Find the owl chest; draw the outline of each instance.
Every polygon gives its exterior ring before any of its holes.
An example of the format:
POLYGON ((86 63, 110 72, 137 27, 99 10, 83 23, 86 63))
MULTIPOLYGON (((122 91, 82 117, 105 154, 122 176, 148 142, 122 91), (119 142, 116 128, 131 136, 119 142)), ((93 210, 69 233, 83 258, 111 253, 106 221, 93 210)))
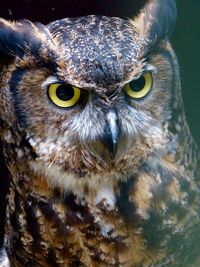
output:
MULTIPOLYGON (((39 179, 35 176, 28 180, 31 185, 27 187, 27 177, 18 175, 24 179, 11 182, 8 203, 6 226, 6 233, 7 251, 12 267, 22 266, 33 267, 42 266, 47 267, 67 266, 88 267, 121 266, 121 267, 156 266, 164 261, 168 250, 173 246, 174 242, 181 245, 188 227, 181 228, 177 226, 179 219, 181 224, 186 225, 186 221, 192 221, 191 217, 185 216, 189 213, 188 207, 185 203, 185 194, 177 190, 176 184, 173 180, 160 189, 164 192, 153 198, 152 191, 146 186, 153 178, 149 176, 141 176, 136 182, 134 177, 118 184, 118 188, 106 187, 96 193, 88 192, 80 196, 74 193, 63 193, 58 188, 50 189, 44 179, 39 179), (176 208, 167 209, 166 205, 174 207, 176 203, 176 208)), ((181 260, 184 247, 180 251, 172 250, 172 254, 176 253, 181 260)))
POLYGON ((83 198, 78 198, 73 194, 68 194, 62 197, 55 192, 53 197, 49 199, 42 197, 38 198, 32 194, 22 195, 14 189, 10 191, 9 200, 9 207, 7 213, 7 248, 9 257, 11 260, 11 266, 78 266, 132 266, 132 263, 140 261, 143 256, 142 251, 138 252, 138 248, 142 247, 143 241, 137 229, 137 228, 130 230, 120 215, 119 210, 111 199, 102 198, 98 196, 93 203, 83 198))

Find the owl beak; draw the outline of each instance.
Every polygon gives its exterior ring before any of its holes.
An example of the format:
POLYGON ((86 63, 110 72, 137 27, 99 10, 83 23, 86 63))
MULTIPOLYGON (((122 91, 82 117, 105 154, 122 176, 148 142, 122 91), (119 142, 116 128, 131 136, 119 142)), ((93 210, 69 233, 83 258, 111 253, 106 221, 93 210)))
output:
POLYGON ((109 110, 106 115, 106 121, 105 134, 103 140, 105 144, 107 147, 111 159, 113 159, 116 157, 118 145, 120 131, 119 126, 119 119, 118 115, 116 111, 112 109, 113 110, 109 110))

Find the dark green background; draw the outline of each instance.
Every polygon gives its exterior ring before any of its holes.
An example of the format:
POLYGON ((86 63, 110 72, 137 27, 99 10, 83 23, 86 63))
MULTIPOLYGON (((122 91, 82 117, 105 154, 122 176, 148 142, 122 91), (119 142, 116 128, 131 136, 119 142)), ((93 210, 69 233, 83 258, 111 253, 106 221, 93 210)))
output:
MULTIPOLYGON (((200 57, 199 53, 200 41, 200 1, 182 0, 177 0, 178 13, 177 24, 175 29, 171 37, 173 43, 179 60, 181 73, 182 87, 186 113, 190 126, 192 132, 196 140, 200 145, 200 104, 199 106, 200 94, 199 82, 200 76, 200 57)), ((43 23, 47 23, 53 20, 69 16, 75 16, 89 14, 99 14, 117 16, 129 16, 134 13, 134 9, 138 8, 147 0, 38 0, 0 0, 0 17, 3 17, 7 19, 19 19, 26 18, 35 21, 39 21, 43 23)))
POLYGON ((183 96, 184 100, 186 113, 190 126, 192 133, 199 145, 200 145, 200 1, 182 0, 177 0, 178 13, 177 24, 172 36, 172 41, 174 45, 179 61, 180 65, 183 96))

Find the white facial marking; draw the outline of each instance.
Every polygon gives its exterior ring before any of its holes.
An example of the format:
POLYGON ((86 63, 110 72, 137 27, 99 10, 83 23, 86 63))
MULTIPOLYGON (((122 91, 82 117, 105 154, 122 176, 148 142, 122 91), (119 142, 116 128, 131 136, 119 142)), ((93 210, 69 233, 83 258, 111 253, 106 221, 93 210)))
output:
POLYGON ((157 73, 157 68, 154 66, 150 64, 148 64, 145 68, 146 71, 148 71, 152 72, 157 73))
POLYGON ((83 179, 78 179, 73 173, 65 171, 60 170, 58 167, 53 164, 46 166, 43 162, 37 161, 30 161, 29 163, 30 167, 35 173, 39 173, 45 176, 50 186, 53 187, 57 186, 64 189, 67 192, 71 191, 80 197, 83 197, 83 188, 88 187, 94 191, 98 190, 98 195, 95 201, 96 205, 103 199, 105 199, 105 205, 108 206, 108 209, 114 209, 115 199, 113 190, 111 188, 113 184, 116 183, 116 176, 111 174, 108 176, 102 177, 102 175, 93 175, 93 179, 91 181, 90 177, 86 177, 83 179), (106 184, 110 188, 106 189, 106 184))
POLYGON ((56 78, 58 77, 53 76, 49 76, 42 84, 43 89, 44 88, 47 88, 50 84, 59 82, 60 81, 56 78))

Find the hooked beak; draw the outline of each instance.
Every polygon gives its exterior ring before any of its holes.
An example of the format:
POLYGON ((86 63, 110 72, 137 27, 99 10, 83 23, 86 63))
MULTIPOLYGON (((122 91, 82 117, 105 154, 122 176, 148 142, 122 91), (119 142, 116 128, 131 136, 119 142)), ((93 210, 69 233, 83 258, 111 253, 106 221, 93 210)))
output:
POLYGON ((106 119, 105 134, 103 140, 104 144, 106 145, 111 159, 114 159, 117 153, 118 144, 120 131, 119 126, 119 120, 117 112, 113 109, 112 109, 108 111, 106 115, 106 119))

